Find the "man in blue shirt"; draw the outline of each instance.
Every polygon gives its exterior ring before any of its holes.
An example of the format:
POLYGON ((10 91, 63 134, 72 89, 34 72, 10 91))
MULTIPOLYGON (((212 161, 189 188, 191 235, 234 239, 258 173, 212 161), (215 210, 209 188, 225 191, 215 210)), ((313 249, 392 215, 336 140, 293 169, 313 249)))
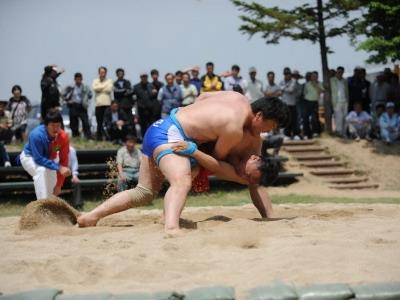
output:
POLYGON ((32 177, 34 182, 35 191, 37 199, 42 199, 47 198, 53 194, 57 195, 60 193, 65 177, 70 176, 71 172, 68 166, 69 142, 68 137, 65 132, 61 129, 62 119, 60 112, 51 112, 46 115, 44 120, 44 124, 38 126, 29 134, 28 142, 24 147, 20 156, 20 160, 23 167, 32 177))

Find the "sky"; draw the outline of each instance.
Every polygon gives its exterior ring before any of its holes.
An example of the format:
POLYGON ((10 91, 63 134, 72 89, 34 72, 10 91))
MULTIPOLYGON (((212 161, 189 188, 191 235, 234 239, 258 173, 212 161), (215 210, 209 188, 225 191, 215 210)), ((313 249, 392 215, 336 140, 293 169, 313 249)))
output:
MULTIPOLYGON (((0 99, 8 99, 11 95, 11 87, 15 84, 21 85, 25 95, 35 103, 41 102, 40 81, 44 66, 50 64, 60 65, 67 71, 59 77, 59 83, 64 86, 73 82, 73 74, 78 71, 83 73, 85 83, 90 84, 97 75, 97 68, 102 65, 108 68, 108 77, 115 79, 115 68, 121 67, 125 69, 126 77, 134 84, 139 82, 139 73, 157 68, 162 76, 167 72, 173 72, 196 65, 201 66, 200 74, 204 73, 206 61, 214 61, 216 73, 221 73, 235 64, 240 65, 242 77, 248 78, 248 67, 255 66, 258 71, 258 78, 264 81, 267 72, 271 70, 276 72, 276 79, 280 81, 283 68, 287 66, 301 71, 320 70, 319 46, 306 42, 295 42, 283 39, 278 45, 266 45, 259 34, 250 39, 238 30, 241 22, 237 8, 228 0, 68 0, 0 0, 0 99)), ((328 45, 336 52, 328 57, 331 69, 341 64, 350 72, 356 65, 365 66, 366 52, 356 52, 346 36, 328 41, 328 45)), ((285 7, 290 7, 298 4, 300 0, 284 0, 285 7)), ((280 0, 259 1, 269 5, 282 5, 280 0)))

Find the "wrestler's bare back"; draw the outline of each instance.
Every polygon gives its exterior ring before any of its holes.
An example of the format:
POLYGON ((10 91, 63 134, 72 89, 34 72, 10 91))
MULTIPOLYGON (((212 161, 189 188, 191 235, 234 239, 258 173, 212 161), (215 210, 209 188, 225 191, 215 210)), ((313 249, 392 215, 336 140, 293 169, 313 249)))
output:
POLYGON ((216 149, 218 149, 218 142, 222 139, 226 142, 225 146, 228 147, 226 154, 242 140, 244 130, 250 126, 252 111, 247 99, 241 94, 234 92, 216 92, 212 93, 203 93, 194 104, 180 109, 176 115, 186 135, 192 139, 198 144, 212 141, 216 141, 216 149))

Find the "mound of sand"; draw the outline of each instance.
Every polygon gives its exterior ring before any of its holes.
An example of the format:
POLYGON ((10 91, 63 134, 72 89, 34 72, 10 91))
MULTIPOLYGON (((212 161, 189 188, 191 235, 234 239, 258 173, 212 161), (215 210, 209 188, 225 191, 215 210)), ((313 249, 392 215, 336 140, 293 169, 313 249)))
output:
POLYGON ((133 209, 104 219, 97 227, 81 228, 74 226, 52 228, 47 227, 37 231, 23 231, 15 234, 15 227, 18 222, 18 217, 0 218, 0 289, 4 294, 33 288, 50 287, 62 289, 67 293, 92 293, 104 291, 119 293, 134 291, 150 292, 175 289, 182 291, 201 286, 224 285, 235 286, 239 300, 247 289, 270 282, 276 279, 295 284, 345 282, 353 284, 399 280, 400 276, 400 206, 377 204, 311 204, 307 205, 274 205, 276 219, 269 221, 261 220, 254 206, 186 208, 183 213, 183 235, 173 238, 167 238, 159 221, 162 211, 133 209))
POLYGON ((55 225, 62 226, 71 226, 76 224, 79 212, 69 205, 67 202, 60 198, 56 197, 51 197, 51 198, 34 201, 28 204, 23 211, 19 223, 19 230, 31 230, 55 225))

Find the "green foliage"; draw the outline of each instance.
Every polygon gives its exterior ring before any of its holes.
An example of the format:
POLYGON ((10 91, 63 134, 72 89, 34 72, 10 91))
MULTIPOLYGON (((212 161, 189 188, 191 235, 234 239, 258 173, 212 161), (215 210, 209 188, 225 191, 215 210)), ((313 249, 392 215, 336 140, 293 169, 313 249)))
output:
POLYGON ((358 35, 362 34, 366 35, 367 39, 359 44, 358 49, 366 51, 371 53, 367 61, 370 63, 387 63, 388 59, 393 62, 400 59, 400 1, 396 0, 366 1, 367 0, 362 0, 363 4, 366 8, 362 19, 355 23, 353 35, 358 35))
POLYGON ((351 12, 359 9, 360 5, 359 1, 337 0, 324 1, 322 8, 322 14, 325 27, 324 35, 322 35, 318 27, 318 11, 317 2, 313 5, 306 3, 289 10, 276 7, 267 7, 255 2, 248 3, 244 1, 236 0, 231 0, 233 4, 246 14, 239 17, 243 22, 239 29, 242 32, 251 36, 257 33, 261 33, 267 44, 274 44, 278 43, 280 38, 289 38, 295 40, 307 40, 313 43, 319 42, 322 39, 337 37, 347 33, 353 28, 353 24, 359 20, 355 17, 350 17, 351 12))

